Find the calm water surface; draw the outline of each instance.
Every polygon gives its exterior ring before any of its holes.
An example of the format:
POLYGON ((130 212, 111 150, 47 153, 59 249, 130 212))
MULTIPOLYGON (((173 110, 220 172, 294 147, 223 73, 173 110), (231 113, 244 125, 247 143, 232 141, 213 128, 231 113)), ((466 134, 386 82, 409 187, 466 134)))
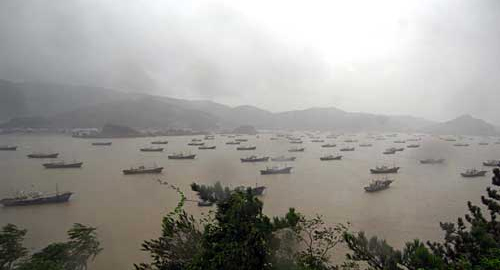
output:
MULTIPOLYGON (((442 236, 438 221, 452 221, 465 213, 467 199, 479 205, 480 197, 490 182, 491 172, 484 178, 466 179, 459 176, 460 171, 473 167, 481 168, 482 160, 500 159, 500 145, 494 144, 494 139, 485 139, 491 144, 485 147, 477 144, 484 139, 467 140, 471 147, 452 147, 453 143, 426 136, 420 143, 422 147, 387 156, 381 154, 385 148, 405 145, 393 144, 393 140, 409 137, 405 135, 383 141, 374 141, 361 134, 356 135, 359 143, 372 142, 374 147, 362 148, 356 143, 344 143, 346 136, 324 142, 336 142, 337 148, 321 148, 321 143, 312 143, 306 138, 303 145, 289 144, 286 139, 270 140, 271 135, 265 135, 245 137, 258 148, 254 151, 235 151, 236 145, 224 145, 230 139, 218 136, 207 144, 217 144, 217 150, 201 150, 186 145, 193 137, 169 137, 161 138, 113 139, 113 146, 90 146, 95 140, 78 139, 63 135, 0 135, 0 145, 11 144, 21 147, 15 152, 0 151, 0 198, 8 197, 18 190, 37 190, 53 192, 57 183, 60 190, 67 190, 75 192, 69 203, 64 204, 5 208, 0 208, 0 227, 11 222, 29 230, 25 244, 34 251, 54 241, 65 241, 67 229, 77 222, 98 227, 98 231, 104 250, 91 265, 92 270, 117 269, 131 269, 133 264, 148 259, 140 250, 141 241, 159 236, 161 218, 177 204, 179 197, 175 192, 157 183, 156 179, 160 178, 181 188, 189 198, 195 199, 194 193, 190 191, 189 184, 194 181, 201 183, 214 183, 218 181, 232 186, 261 184, 268 188, 262 200, 265 204, 265 212, 270 215, 283 215, 290 206, 307 215, 322 214, 328 222, 351 222, 354 230, 364 230, 370 235, 375 234, 385 238, 393 245, 400 246, 406 241, 416 238, 438 240, 442 236), (260 176, 259 172, 267 163, 249 164, 238 160, 251 154, 297 156, 297 161, 287 163, 295 167, 291 175, 260 176), (369 168, 383 164, 401 166, 400 174, 390 176, 396 180, 388 190, 370 194, 364 193, 363 188, 373 177, 369 173, 369 168), (74 159, 84 161, 82 169, 54 170, 42 169, 43 160, 26 158, 30 152, 59 152, 61 159, 69 161, 74 159), (122 169, 141 164, 150 165, 155 164, 165 167, 163 174, 126 176, 121 173, 122 169), (164 153, 139 152, 139 148, 150 145, 151 140, 169 140, 164 153), (319 161, 320 156, 331 153, 339 153, 340 148, 349 145, 357 146, 355 152, 341 152, 344 157, 341 161, 319 161), (167 154, 187 150, 198 155, 195 160, 168 160, 167 154), (445 165, 419 165, 418 159, 446 157, 445 165), (306 147, 305 153, 287 153, 288 149, 295 146, 306 147)), ((196 215, 208 211, 188 202, 185 210, 196 215)))

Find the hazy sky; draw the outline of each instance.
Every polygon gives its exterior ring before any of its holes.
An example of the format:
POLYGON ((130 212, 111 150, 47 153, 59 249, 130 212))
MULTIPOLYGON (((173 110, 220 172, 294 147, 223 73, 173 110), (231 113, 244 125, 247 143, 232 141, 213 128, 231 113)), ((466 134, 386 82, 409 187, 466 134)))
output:
POLYGON ((46 81, 104 86, 191 99, 208 99, 231 105, 249 104, 273 111, 300 109, 316 106, 334 106, 344 110, 391 114, 410 114, 436 120, 446 120, 467 112, 500 125, 500 0, 443 0, 289 1, 242 1, 94 0, 54 0, 38 1, 0 0, 0 78, 18 81, 46 81))

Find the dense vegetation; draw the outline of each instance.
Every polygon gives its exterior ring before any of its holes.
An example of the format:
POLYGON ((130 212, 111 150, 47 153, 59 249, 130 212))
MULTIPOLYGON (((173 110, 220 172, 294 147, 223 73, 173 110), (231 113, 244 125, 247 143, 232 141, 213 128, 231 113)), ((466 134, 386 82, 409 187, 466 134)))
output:
MULTIPOLYGON (((163 218, 161 237, 143 242, 142 250, 149 253, 151 261, 135 265, 136 270, 176 270, 261 269, 326 270, 331 269, 402 270, 406 269, 413 270, 423 269, 430 270, 500 270, 500 224, 497 220, 500 210, 500 194, 496 188, 491 187, 487 188, 487 196, 482 196, 483 209, 468 202, 469 213, 455 223, 440 223, 444 233, 444 242, 426 242, 417 239, 407 243, 401 251, 391 246, 385 240, 374 237, 368 238, 364 232, 350 232, 346 224, 326 225, 321 216, 308 219, 291 208, 284 216, 271 218, 262 213, 263 203, 254 196, 251 189, 230 191, 220 187, 225 197, 217 200, 217 208, 215 212, 199 220, 188 214, 183 208, 186 198, 180 190, 176 188, 181 197, 179 204, 174 210, 163 218), (331 253, 338 244, 344 244, 350 250, 343 265, 335 265, 330 259, 331 253), (485 209, 490 214, 484 215, 485 209)), ((88 260, 93 259, 101 250, 94 228, 76 224, 68 232, 69 242, 54 243, 30 256, 22 244, 26 231, 18 228, 14 225, 8 223, 0 233, 0 270, 16 270, 39 269, 60 270, 64 269, 77 270, 86 269, 88 260)), ((492 184, 500 185, 497 178, 492 184)))

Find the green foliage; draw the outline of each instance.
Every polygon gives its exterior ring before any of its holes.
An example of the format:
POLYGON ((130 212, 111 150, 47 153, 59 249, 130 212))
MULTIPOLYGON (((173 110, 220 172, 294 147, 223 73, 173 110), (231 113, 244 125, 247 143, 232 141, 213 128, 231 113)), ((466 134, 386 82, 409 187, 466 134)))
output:
POLYGON ((0 232, 0 270, 9 270, 14 268, 15 263, 27 255, 27 249, 22 246, 22 243, 27 232, 28 231, 19 229, 14 224, 8 224, 4 226, 0 232))

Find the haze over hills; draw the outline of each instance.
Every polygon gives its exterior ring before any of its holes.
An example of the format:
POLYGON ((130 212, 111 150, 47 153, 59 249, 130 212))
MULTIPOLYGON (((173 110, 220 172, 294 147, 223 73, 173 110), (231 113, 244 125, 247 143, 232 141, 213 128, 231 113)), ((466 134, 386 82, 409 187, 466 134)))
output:
POLYGON ((71 128, 82 127, 101 127, 107 123, 111 123, 140 128, 185 128, 197 130, 207 130, 230 129, 242 125, 250 125, 260 129, 295 129, 357 131, 423 131, 442 134, 461 134, 492 135, 496 134, 495 128, 484 121, 470 117, 462 117, 457 120, 440 124, 429 120, 410 116, 392 116, 353 112, 347 112, 333 107, 323 108, 314 108, 275 113, 252 106, 242 106, 232 107, 214 102, 202 100, 187 100, 136 93, 129 93, 106 88, 43 83, 15 83, 7 81, 0 81, 0 92, 1 98, 0 120, 7 123, 3 127, 25 127, 39 121, 42 126, 71 128), (10 118, 16 118, 12 121, 7 122, 10 118))

